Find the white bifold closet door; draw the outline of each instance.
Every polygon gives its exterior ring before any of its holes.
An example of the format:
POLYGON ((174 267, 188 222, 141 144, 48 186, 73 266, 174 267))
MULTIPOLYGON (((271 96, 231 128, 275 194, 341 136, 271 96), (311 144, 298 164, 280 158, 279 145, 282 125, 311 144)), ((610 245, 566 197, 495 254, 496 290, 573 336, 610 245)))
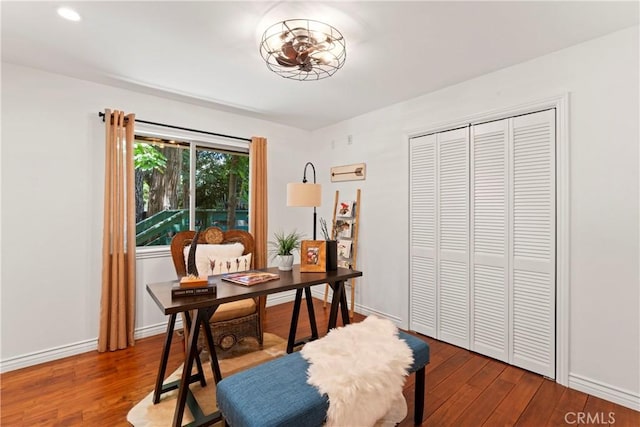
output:
POLYGON ((511 262, 509 275, 511 283, 510 312, 510 363, 555 379, 555 354, 556 236, 555 109, 512 118, 512 148, 510 152, 512 168, 511 175, 512 185, 510 191, 511 240, 510 245, 511 262))
POLYGON ((544 111, 411 139, 410 150, 410 240, 411 250, 410 273, 410 329, 553 378, 555 371, 555 110, 544 111))
POLYGON ((508 207, 509 193, 509 127, 510 121, 507 119, 473 126, 471 128, 471 233, 470 239, 471 255, 470 281, 471 296, 471 350, 509 363, 509 211, 508 207))
POLYGON ((468 127, 411 139, 410 201, 411 289, 410 322, 414 330, 450 343, 468 348, 469 336, 469 280, 468 276, 469 254, 469 134, 468 127))

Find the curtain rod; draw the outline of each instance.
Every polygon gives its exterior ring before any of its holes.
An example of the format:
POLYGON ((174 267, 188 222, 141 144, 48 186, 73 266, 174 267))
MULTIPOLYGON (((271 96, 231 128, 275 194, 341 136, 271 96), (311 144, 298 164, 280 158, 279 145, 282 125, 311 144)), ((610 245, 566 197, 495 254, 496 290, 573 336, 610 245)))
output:
MULTIPOLYGON (((210 135, 232 139, 244 141, 251 142, 251 138, 246 138, 228 135, 206 131, 199 130, 188 128, 171 125, 138 119, 135 119, 135 123, 136 122, 153 125, 175 129, 182 130, 204 134, 210 135)), ((105 113, 99 111, 98 116, 102 118, 103 122, 105 121, 105 113)))

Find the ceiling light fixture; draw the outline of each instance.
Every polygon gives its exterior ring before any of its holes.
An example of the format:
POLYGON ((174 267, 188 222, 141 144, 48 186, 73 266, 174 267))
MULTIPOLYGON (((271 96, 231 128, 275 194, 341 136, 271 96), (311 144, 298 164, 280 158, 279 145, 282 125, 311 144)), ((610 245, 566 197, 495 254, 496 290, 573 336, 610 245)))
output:
POLYGON ((72 9, 67 7, 61 7, 57 9, 57 14, 65 19, 76 22, 81 20, 81 15, 80 17, 79 13, 72 9))
POLYGON ((330 76, 343 66, 346 58, 345 40, 342 34, 335 28, 330 25, 314 20, 300 19, 284 20, 271 26, 264 32, 260 46, 260 52, 269 69, 285 78, 303 81, 308 80, 319 80, 330 76))

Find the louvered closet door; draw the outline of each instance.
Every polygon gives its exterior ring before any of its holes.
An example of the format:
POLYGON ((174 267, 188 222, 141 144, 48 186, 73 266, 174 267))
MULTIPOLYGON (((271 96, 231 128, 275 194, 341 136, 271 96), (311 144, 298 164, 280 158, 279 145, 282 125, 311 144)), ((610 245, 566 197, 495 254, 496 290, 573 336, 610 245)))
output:
POLYGON ((437 232, 437 271, 438 339, 469 349, 469 276, 468 272, 469 254, 469 127, 437 134, 436 156, 437 160, 437 232))
POLYGON ((411 139, 410 144, 410 270, 410 329, 433 337, 437 337, 436 317, 437 313, 436 294, 436 135, 431 135, 411 139))
POLYGON ((555 109, 517 117, 512 119, 513 134, 512 157, 512 249, 511 275, 512 289, 512 321, 511 363, 555 379, 555 177, 555 109))
POLYGON ((508 237, 509 233, 508 222, 508 163, 509 119, 471 126, 471 229, 470 238, 471 260, 470 275, 471 307, 471 350, 507 362, 509 358, 508 348, 509 336, 508 237))

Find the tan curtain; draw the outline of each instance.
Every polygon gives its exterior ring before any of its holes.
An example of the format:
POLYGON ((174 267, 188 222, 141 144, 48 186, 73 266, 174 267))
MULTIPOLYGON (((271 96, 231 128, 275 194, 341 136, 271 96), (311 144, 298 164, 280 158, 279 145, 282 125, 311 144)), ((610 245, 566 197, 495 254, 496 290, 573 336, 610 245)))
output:
POLYGON ((129 114, 125 117, 124 112, 106 109, 105 114, 106 142, 103 245, 102 286, 100 313, 100 328, 98 340, 98 351, 103 352, 108 350, 112 351, 134 345, 135 286, 135 213, 133 147, 135 114, 129 114))
POLYGON ((251 179, 250 198, 250 231, 254 237, 256 246, 254 257, 254 268, 265 268, 267 265, 267 242, 268 212, 267 189, 267 142, 266 138, 258 137, 252 137, 250 149, 251 179))
MULTIPOLYGON (((267 142, 266 138, 260 137, 252 137, 250 149, 250 166, 251 164, 250 179, 251 184, 250 193, 250 216, 249 218, 250 230, 255 239, 254 268, 263 268, 267 267, 267 239, 268 217, 267 180, 267 142)), ((264 323, 266 320, 266 297, 259 297, 259 308, 260 314, 261 330, 264 331, 264 323)))

